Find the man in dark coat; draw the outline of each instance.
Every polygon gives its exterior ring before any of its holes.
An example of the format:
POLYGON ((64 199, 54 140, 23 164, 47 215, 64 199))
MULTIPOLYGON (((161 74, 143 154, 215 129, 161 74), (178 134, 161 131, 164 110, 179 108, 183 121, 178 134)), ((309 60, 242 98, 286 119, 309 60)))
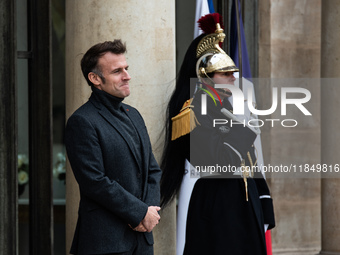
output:
POLYGON ((126 47, 119 39, 94 45, 86 53, 81 62, 82 73, 93 91, 89 101, 74 112, 67 122, 65 138, 67 153, 72 169, 79 186, 81 199, 79 206, 78 219, 71 250, 71 254, 153 254, 153 237, 151 231, 158 223, 160 219, 158 212, 160 199, 159 182, 161 171, 154 157, 145 124, 139 112, 131 106, 122 103, 123 99, 130 95, 128 66, 125 57, 126 47))

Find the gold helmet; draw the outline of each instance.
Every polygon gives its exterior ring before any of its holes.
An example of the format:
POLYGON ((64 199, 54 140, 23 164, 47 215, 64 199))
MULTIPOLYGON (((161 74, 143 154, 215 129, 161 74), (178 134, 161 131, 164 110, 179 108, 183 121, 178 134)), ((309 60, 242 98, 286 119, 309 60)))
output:
MULTIPOLYGON (((196 59, 198 59, 196 63, 196 70, 197 76, 201 81, 206 78, 205 84, 214 82, 209 78, 208 73, 217 72, 236 72, 240 70, 235 65, 232 59, 221 49, 220 44, 225 38, 222 27, 223 27, 221 14, 216 13, 203 16, 198 22, 205 35, 199 42, 196 48, 196 59)), ((179 114, 171 118, 172 122, 172 135, 171 140, 175 140, 180 137, 189 133, 199 125, 200 125, 192 109, 193 107, 192 103, 193 97, 185 102, 179 114)), ((194 52, 190 51, 190 55, 194 55, 194 52)))
POLYGON ((221 27, 220 23, 215 22, 221 19, 219 14, 217 14, 217 18, 211 19, 210 13, 199 20, 200 26, 201 28, 209 31, 208 26, 211 26, 212 21, 215 26, 216 26, 216 30, 212 33, 208 34, 202 38, 197 47, 196 54, 198 60, 196 64, 196 71, 198 78, 204 78, 208 77, 207 73, 218 72, 238 72, 239 70, 236 66, 232 59, 221 49, 220 44, 224 41, 225 35, 221 27))

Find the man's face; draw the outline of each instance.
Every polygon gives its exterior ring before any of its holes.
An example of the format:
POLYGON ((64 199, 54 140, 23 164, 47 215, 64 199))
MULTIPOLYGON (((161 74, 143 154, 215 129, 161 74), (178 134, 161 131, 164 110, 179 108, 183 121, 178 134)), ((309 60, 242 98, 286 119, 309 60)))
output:
POLYGON ((130 95, 129 81, 131 78, 128 72, 128 66, 124 54, 114 54, 110 52, 106 52, 103 56, 99 58, 98 63, 99 70, 101 70, 102 75, 104 78, 104 80, 99 77, 100 76, 95 77, 95 83, 91 80, 95 87, 108 93, 116 97, 120 98, 124 98, 130 95))
MULTIPOLYGON (((236 79, 234 76, 234 72, 215 72, 213 78, 214 83, 217 84, 227 84, 234 85, 234 83, 236 79)), ((216 89, 221 98, 229 97, 232 95, 229 89, 225 88, 218 88, 220 89, 216 89)))

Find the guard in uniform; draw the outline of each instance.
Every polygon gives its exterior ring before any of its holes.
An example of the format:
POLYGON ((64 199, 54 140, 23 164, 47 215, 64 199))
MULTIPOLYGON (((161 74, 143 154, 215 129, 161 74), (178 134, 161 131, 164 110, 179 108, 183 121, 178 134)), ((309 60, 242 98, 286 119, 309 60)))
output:
POLYGON ((220 15, 216 13, 203 16, 199 22, 204 34, 194 40, 188 50, 183 63, 174 93, 170 101, 168 109, 172 122, 167 134, 171 136, 171 142, 166 142, 166 148, 167 156, 163 157, 163 173, 161 188, 163 201, 169 202, 178 191, 178 182, 181 178, 182 168, 177 171, 173 162, 171 170, 167 169, 167 162, 183 161, 184 156, 197 169, 201 172, 201 178, 197 180, 191 195, 187 219, 184 254, 193 255, 220 254, 243 255, 266 255, 265 231, 275 226, 273 206, 268 187, 264 177, 257 165, 256 152, 254 145, 257 133, 247 126, 240 124, 231 125, 232 120, 238 119, 232 112, 232 107, 228 99, 232 95, 229 89, 215 89, 215 84, 225 84, 234 85, 235 78, 232 74, 238 70, 231 58, 221 49, 220 44, 225 39, 220 15), (198 81, 190 93, 188 76, 193 79, 196 75, 198 81), (181 99, 184 104, 179 113, 173 115, 173 108, 177 108, 181 99), (215 125, 215 119, 222 119, 228 122, 224 125, 215 125), (206 109, 206 114, 202 114, 202 108, 206 109), (191 71, 195 69, 195 76, 191 71), (184 94, 187 98, 183 101, 184 94))

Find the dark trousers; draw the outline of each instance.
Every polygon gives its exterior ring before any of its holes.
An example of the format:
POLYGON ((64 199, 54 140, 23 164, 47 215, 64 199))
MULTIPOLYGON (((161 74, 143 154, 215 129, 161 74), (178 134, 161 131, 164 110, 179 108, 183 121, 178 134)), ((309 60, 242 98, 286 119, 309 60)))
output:
POLYGON ((121 253, 117 253, 103 254, 101 255, 153 255, 154 253, 153 249, 153 245, 149 245, 146 241, 144 235, 137 233, 136 234, 136 242, 135 244, 130 251, 121 253))

